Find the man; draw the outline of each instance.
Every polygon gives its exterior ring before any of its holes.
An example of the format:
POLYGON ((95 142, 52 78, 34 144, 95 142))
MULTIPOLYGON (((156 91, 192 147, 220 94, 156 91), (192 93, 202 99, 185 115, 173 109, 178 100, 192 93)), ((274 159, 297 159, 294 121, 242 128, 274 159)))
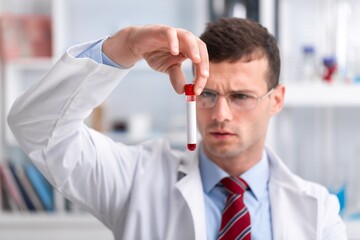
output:
POLYGON ((346 239, 345 227, 338 214, 340 207, 335 196, 330 195, 324 187, 306 181, 292 174, 284 165, 276 154, 264 146, 269 120, 282 109, 285 87, 278 83, 280 68, 279 52, 274 38, 260 25, 250 20, 227 18, 208 25, 200 39, 185 30, 159 25, 125 28, 110 38, 73 47, 60 59, 45 77, 22 96, 13 106, 8 121, 14 134, 25 151, 50 182, 67 197, 89 211, 112 230, 116 239, 342 239, 346 239), (194 153, 180 153, 172 151, 166 141, 154 140, 135 146, 126 146, 86 127, 83 122, 93 109, 102 102, 136 62, 143 58, 155 70, 168 74, 175 91, 180 94, 184 91, 185 78, 180 64, 188 58, 193 62, 195 75, 194 81, 197 98, 197 120, 202 139, 199 150, 194 153))

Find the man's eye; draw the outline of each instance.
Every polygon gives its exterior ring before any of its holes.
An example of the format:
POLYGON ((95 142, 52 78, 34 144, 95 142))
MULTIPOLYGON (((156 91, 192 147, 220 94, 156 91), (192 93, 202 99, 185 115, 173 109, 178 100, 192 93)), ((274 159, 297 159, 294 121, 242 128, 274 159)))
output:
POLYGON ((236 94, 232 94, 231 97, 232 100, 244 100, 252 98, 251 96, 245 94, 237 93, 236 94))
POLYGON ((216 96, 216 94, 212 92, 206 91, 204 91, 199 95, 205 98, 215 98, 216 96))

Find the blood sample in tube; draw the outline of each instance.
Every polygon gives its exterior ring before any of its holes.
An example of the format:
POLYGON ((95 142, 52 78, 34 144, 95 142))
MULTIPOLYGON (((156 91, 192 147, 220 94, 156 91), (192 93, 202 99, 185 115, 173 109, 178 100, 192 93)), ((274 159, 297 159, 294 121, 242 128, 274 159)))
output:
POLYGON ((189 151, 193 151, 196 149, 196 145, 197 141, 196 136, 197 129, 196 122, 196 96, 194 90, 194 85, 192 84, 186 84, 185 87, 186 103, 187 133, 187 147, 189 151))

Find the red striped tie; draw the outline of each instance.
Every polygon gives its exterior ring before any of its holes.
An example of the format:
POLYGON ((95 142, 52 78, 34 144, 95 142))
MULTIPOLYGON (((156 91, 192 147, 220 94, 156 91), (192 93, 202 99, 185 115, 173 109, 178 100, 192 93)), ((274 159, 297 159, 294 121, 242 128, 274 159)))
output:
POLYGON ((228 177, 221 180, 221 183, 230 194, 227 199, 223 212, 221 225, 220 230, 218 234, 218 240, 251 240, 251 230, 250 215, 246 206, 243 201, 243 196, 245 191, 248 187, 247 183, 243 179, 236 177, 228 177))

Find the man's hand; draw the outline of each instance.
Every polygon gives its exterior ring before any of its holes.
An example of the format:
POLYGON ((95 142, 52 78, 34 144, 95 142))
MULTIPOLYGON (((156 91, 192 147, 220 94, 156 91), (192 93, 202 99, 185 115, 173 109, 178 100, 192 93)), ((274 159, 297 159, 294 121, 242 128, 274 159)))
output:
POLYGON ((181 68, 181 63, 187 59, 191 60, 195 67, 195 77, 194 81, 196 94, 200 94, 206 83, 209 72, 209 63, 207 49, 205 43, 191 33, 183 29, 175 28, 162 25, 150 25, 139 27, 129 27, 119 31, 105 42, 102 49, 104 53, 114 61, 119 64, 126 67, 130 67, 140 60, 145 59, 154 70, 168 74, 173 87, 178 94, 184 93, 184 86, 186 82, 185 75, 181 68))

